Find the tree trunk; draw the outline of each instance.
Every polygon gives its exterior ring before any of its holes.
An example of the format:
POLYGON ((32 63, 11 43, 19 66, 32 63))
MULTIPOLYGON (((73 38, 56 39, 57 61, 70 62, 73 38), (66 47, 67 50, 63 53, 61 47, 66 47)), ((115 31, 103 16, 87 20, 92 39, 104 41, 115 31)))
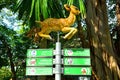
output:
POLYGON ((12 74, 13 78, 12 76, 12 80, 16 80, 16 74, 15 67, 12 59, 12 55, 11 50, 8 46, 8 51, 7 52, 10 62, 12 74))
POLYGON ((82 42, 82 48, 88 48, 89 47, 89 43, 87 42, 86 37, 84 33, 83 28, 81 25, 81 21, 80 18, 77 19, 78 23, 78 28, 77 26, 78 30, 78 37, 80 38, 80 42, 82 42))
POLYGON ((114 34, 118 37, 117 38, 115 41, 115 47, 118 59, 119 57, 120 59, 120 52, 119 54, 120 50, 120 1, 118 0, 117 0, 116 7, 116 12, 117 22, 117 26, 115 26, 114 32, 118 34, 114 34))
POLYGON ((8 45, 8 42, 7 44, 5 37, 4 39, 4 35, 3 38, 2 43, 5 45, 8 57, 9 57, 11 70, 12 74, 12 80, 16 80, 16 76, 15 67, 12 59, 12 55, 10 45, 8 45))
POLYGON ((87 12, 87 16, 86 21, 88 30, 90 45, 91 50, 92 66, 92 72, 94 77, 93 78, 92 76, 93 80, 119 80, 120 78, 120 72, 115 56, 113 49, 113 48, 110 35, 108 24, 108 20, 106 6, 106 0, 86 0, 87 12))

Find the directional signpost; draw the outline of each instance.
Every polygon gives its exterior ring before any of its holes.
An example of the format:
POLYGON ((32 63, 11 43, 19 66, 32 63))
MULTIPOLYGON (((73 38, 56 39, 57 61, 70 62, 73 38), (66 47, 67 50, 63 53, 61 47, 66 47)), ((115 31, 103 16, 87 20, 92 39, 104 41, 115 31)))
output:
POLYGON ((26 67, 27 65, 26 70, 26 75, 31 76, 47 75, 51 75, 55 74, 55 80, 61 80, 61 77, 62 71, 64 76, 65 75, 73 75, 86 76, 90 76, 91 74, 91 69, 90 65, 91 67, 90 56, 90 50, 88 49, 77 48, 67 49, 63 49, 63 52, 61 49, 61 45, 59 41, 58 43, 57 41, 55 50, 51 49, 28 49, 27 52, 26 67), (62 70, 61 64, 64 64, 63 65, 63 71, 62 70), (53 59, 53 55, 55 55, 55 59, 53 59), (61 57, 61 55, 63 55, 63 59, 61 57), (53 66, 53 65, 55 65, 54 69, 53 66), (62 59, 63 61, 63 63, 62 63, 62 59))

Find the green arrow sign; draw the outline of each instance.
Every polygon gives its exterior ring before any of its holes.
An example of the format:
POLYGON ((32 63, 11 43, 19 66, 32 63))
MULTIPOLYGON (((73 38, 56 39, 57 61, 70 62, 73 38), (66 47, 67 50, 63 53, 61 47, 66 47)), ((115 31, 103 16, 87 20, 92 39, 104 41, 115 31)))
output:
POLYGON ((51 58, 27 58, 26 61, 27 62, 26 65, 29 66, 52 66, 53 64, 53 59, 51 58))
POLYGON ((49 56, 53 56, 53 49, 28 49, 27 52, 27 57, 43 57, 46 56, 44 57, 49 56))
POLYGON ((26 67, 26 75, 34 75, 32 76, 37 75, 52 75, 53 73, 52 67, 26 67))
POLYGON ((64 75, 91 75, 91 67, 64 67, 64 75))
POLYGON ((64 51, 64 56, 90 56, 90 50, 88 49, 83 49, 75 48, 73 49, 66 49, 62 50, 64 51))
POLYGON ((90 65, 90 58, 64 58, 64 65, 90 65))

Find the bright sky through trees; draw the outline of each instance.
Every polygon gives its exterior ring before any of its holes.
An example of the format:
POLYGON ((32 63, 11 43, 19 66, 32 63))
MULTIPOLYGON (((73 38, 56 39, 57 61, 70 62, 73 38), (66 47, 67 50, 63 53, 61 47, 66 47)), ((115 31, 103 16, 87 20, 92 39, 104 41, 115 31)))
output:
POLYGON ((18 13, 15 13, 10 10, 6 8, 3 8, 0 12, 0 25, 4 26, 17 32, 17 33, 22 34, 23 32, 23 28, 27 25, 23 25, 23 21, 22 20, 18 20, 18 13))

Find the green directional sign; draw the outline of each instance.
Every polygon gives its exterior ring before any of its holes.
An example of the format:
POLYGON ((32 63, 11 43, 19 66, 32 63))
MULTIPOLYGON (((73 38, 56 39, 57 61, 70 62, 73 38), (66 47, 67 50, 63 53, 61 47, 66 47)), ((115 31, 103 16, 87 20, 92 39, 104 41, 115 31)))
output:
POLYGON ((64 65, 90 65, 90 58, 64 58, 64 65))
POLYGON ((91 67, 64 67, 64 75, 91 75, 91 67))
POLYGON ((27 58, 26 61, 26 66, 52 66, 53 64, 53 59, 51 58, 27 58))
POLYGON ((80 48, 82 49, 78 48, 75 48, 71 49, 66 49, 62 50, 64 51, 64 56, 90 56, 90 50, 88 49, 84 49, 80 48))
POLYGON ((32 76, 37 75, 52 75, 53 73, 52 67, 26 67, 26 75, 29 75, 31 76, 34 75, 32 76))
POLYGON ((53 56, 53 49, 28 49, 27 52, 27 57, 40 57, 53 56))

